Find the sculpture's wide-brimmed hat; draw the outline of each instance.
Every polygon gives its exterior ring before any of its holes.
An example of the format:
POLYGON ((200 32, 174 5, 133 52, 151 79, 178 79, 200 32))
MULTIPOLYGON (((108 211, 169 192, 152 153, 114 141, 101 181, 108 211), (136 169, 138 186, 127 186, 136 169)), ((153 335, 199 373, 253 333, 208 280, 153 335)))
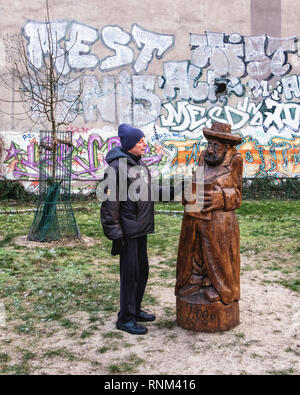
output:
POLYGON ((232 134, 231 131, 231 126, 232 125, 219 122, 214 122, 211 128, 203 128, 203 133, 204 135, 207 139, 212 138, 222 141, 225 144, 229 144, 233 146, 235 146, 241 144, 242 140, 241 136, 237 134, 232 134))

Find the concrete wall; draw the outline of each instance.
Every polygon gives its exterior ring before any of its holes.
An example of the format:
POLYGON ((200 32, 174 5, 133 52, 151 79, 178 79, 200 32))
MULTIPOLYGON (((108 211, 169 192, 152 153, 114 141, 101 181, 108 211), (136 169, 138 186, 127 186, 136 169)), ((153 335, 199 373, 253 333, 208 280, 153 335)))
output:
MULTIPOLYGON (((87 191, 92 189, 95 181, 102 178, 106 151, 119 143, 116 137, 118 124, 125 122, 137 125, 146 133, 149 144, 147 163, 154 172, 158 167, 168 177, 179 165, 194 164, 206 142, 202 132, 203 127, 209 127, 214 120, 230 123, 234 132, 243 135, 243 143, 238 147, 244 158, 244 177, 268 176, 283 177, 300 177, 299 133, 300 113, 300 66, 298 52, 297 27, 300 17, 300 11, 291 0, 275 0, 268 2, 257 0, 163 0, 125 1, 117 0, 57 1, 49 0, 53 29, 61 43, 66 43, 71 47, 63 74, 66 78, 84 73, 80 80, 84 87, 79 107, 74 110, 66 129, 73 131, 73 164, 72 175, 75 187, 87 191), (158 137, 164 148, 164 156, 157 154, 154 144, 158 137), (221 92, 217 94, 217 84, 221 92)), ((34 190, 38 184, 38 154, 39 130, 46 125, 33 125, 23 116, 18 115, 20 108, 17 97, 2 88, 0 96, 9 102, 0 102, 0 110, 11 115, 0 115, 0 134, 4 143, 2 159, 2 177, 22 180, 28 189, 34 190)), ((38 34, 43 37, 45 12, 44 1, 15 1, 0 4, 0 71, 2 78, 7 79, 7 67, 17 60, 15 37, 20 34, 24 37, 29 57, 38 66, 41 55, 38 34)), ((78 79, 66 93, 70 98, 78 94, 78 79)), ((58 71, 62 71, 62 64, 58 65, 58 71)))

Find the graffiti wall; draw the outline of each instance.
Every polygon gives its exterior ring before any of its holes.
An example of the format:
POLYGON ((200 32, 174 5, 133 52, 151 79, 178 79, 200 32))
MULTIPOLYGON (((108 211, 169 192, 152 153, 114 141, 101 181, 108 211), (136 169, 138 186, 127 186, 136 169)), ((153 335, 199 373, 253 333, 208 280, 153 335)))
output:
MULTIPOLYGON (((58 56, 65 46, 67 50, 67 58, 56 63, 57 72, 67 79, 71 75, 84 74, 65 89, 64 85, 58 86, 64 96, 73 99, 83 87, 79 105, 69 109, 74 121, 65 127, 73 133, 73 157, 72 178, 76 189, 87 192, 94 188, 96 182, 102 180, 106 153, 118 143, 117 128, 120 123, 130 123, 145 131, 148 143, 148 151, 144 160, 153 172, 161 171, 164 176, 172 175, 179 166, 195 165, 206 144, 202 131, 204 127, 210 127, 213 121, 231 123, 233 131, 243 136, 243 143, 238 148, 244 159, 244 177, 272 176, 279 177, 300 177, 300 76, 293 65, 298 57, 298 45, 296 37, 279 38, 266 35, 246 36, 233 32, 192 32, 188 38, 189 58, 172 59, 172 53, 176 48, 176 31, 171 31, 167 34, 148 30, 136 22, 128 29, 115 25, 109 25, 98 28, 75 21, 52 21, 52 39, 57 45, 58 56), (157 146, 162 146, 162 151, 157 150, 157 146)), ((17 129, 0 132, 4 143, 2 159, 2 177, 20 180, 30 189, 37 189, 39 173, 39 130, 21 131, 17 129)), ((47 52, 47 31, 44 23, 28 19, 22 30, 30 60, 37 68, 42 67, 42 56, 47 52)), ((31 114, 38 119, 38 114, 31 114)))

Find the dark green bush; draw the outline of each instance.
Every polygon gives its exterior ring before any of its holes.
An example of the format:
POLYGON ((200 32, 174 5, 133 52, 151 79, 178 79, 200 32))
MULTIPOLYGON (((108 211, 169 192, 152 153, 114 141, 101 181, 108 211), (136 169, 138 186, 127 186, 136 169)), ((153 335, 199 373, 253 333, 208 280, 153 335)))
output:
POLYGON ((22 184, 16 181, 9 180, 3 179, 5 180, 0 180, 0 200, 4 200, 11 199, 15 200, 26 201, 33 200, 34 196, 33 194, 27 192, 22 184))
POLYGON ((285 199, 300 200, 300 178, 283 178, 281 179, 273 177, 260 177, 262 178, 243 179, 243 199, 251 199, 255 200, 270 199, 274 198, 279 199, 285 199))
MULTIPOLYGON (((260 177, 262 178, 243 179, 243 200, 250 200, 275 199, 280 199, 287 200, 285 199, 300 200, 300 178, 285 178, 281 179, 273 177, 260 177)), ((5 180, 0 180, 0 200, 5 200, 9 199, 18 200, 26 202, 31 201, 35 201, 39 196, 27 192, 22 184, 16 181, 9 180, 5 180)), ((72 200, 79 203, 96 199, 96 195, 94 191, 91 194, 87 195, 80 194, 72 195, 72 200)), ((173 185, 173 178, 169 184, 173 185)))

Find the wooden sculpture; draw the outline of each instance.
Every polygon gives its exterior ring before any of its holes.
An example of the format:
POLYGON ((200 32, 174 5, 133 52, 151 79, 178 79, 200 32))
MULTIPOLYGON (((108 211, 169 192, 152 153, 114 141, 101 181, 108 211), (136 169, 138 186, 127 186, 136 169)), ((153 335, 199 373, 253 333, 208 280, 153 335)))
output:
MULTIPOLYGON (((203 171, 204 193, 204 208, 200 211, 193 211, 187 210, 189 202, 185 202, 185 210, 179 244, 177 264, 177 278, 175 291, 177 308, 177 322, 181 327, 197 331, 215 332, 228 330, 239 324, 240 272, 240 242, 239 227, 234 210, 241 206, 241 199, 243 160, 241 155, 234 147, 242 142, 241 136, 231 134, 231 125, 215 122, 210 129, 204 128, 203 133, 208 142, 207 147, 201 154, 199 161, 199 165, 203 171)), ((197 187, 193 179, 193 190, 197 187)))

